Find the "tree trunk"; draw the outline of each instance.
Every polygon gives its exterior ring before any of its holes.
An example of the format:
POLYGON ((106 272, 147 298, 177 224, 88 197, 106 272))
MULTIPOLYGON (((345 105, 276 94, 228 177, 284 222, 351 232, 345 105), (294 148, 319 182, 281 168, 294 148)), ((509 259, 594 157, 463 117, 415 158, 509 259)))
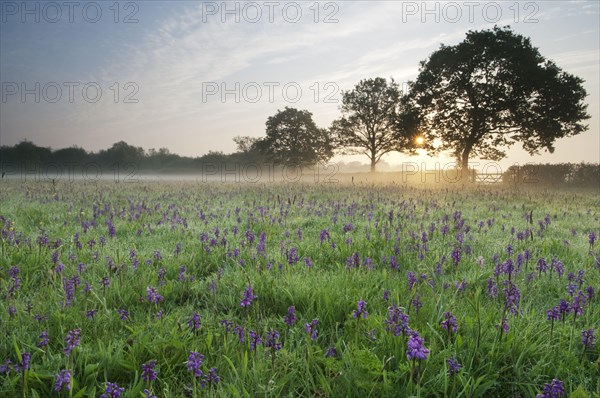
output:
POLYGON ((375 172, 376 165, 376 161, 374 157, 372 157, 371 160, 370 168, 370 172, 373 173, 375 172))
POLYGON ((461 157, 461 179, 464 183, 469 181, 469 173, 468 162, 471 149, 471 148, 472 147, 468 146, 463 150, 461 157))

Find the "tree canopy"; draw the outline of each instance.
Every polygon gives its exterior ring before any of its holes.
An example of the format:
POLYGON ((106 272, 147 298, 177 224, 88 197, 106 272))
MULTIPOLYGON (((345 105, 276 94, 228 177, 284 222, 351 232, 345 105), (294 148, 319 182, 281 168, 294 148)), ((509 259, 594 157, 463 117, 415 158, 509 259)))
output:
POLYGON ((251 144, 276 164, 287 165, 305 166, 327 161, 333 156, 333 145, 330 134, 326 129, 318 128, 312 118, 312 113, 306 110, 299 110, 295 108, 285 107, 284 111, 278 110, 276 114, 268 118, 266 125, 266 137, 251 144))
POLYGON ((491 30, 469 31, 464 41, 454 46, 443 45, 426 60, 421 62, 417 79, 410 84, 410 97, 422 116, 428 141, 436 139, 442 144, 436 150, 453 150, 463 170, 467 172, 469 156, 475 155, 484 159, 499 160, 506 156, 503 148, 520 142, 529 154, 537 154, 541 148, 553 152, 555 139, 576 135, 588 129, 581 121, 589 118, 584 102, 587 93, 582 86, 583 80, 563 71, 551 61, 544 58, 525 36, 513 33, 509 27, 495 27, 491 30))
POLYGON ((413 152, 416 147, 415 138, 417 134, 417 116, 414 111, 404 99, 398 85, 392 78, 389 83, 385 78, 379 78, 361 80, 352 90, 343 92, 341 110, 343 116, 333 122, 331 129, 336 138, 337 146, 348 154, 366 154, 370 160, 372 173, 383 155, 392 151, 407 152, 413 152))

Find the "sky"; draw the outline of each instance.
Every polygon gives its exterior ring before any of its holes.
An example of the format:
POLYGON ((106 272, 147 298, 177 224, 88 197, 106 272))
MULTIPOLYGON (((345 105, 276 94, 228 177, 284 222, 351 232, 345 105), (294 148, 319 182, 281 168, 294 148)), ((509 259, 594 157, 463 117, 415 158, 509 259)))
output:
MULTIPOLYGON (((0 106, 0 145, 13 145, 25 139, 56 149, 76 145, 95 152, 121 140, 146 149, 164 147, 179 155, 200 156, 210 151, 235 152, 234 136, 264 136, 266 119, 287 106, 310 110, 318 126, 327 128, 340 114, 341 91, 352 89, 361 79, 378 77, 393 78, 402 86, 417 76, 419 63, 443 44, 452 45, 462 42, 467 31, 510 25, 513 30, 528 37, 543 56, 556 62, 564 70, 585 79, 590 129, 577 136, 556 141, 556 152, 530 156, 516 144, 499 164, 502 169, 517 163, 600 162, 600 1, 477 2, 369 1, 234 1, 40 2, 2 1, 0 12, 0 79, 3 85, 0 106)), ((454 161, 450 155, 411 156, 395 153, 383 157, 391 166, 409 162, 424 163, 430 166, 454 161)), ((332 160, 368 162, 367 156, 336 157, 332 160)), ((489 163, 485 160, 471 159, 480 166, 489 163)))

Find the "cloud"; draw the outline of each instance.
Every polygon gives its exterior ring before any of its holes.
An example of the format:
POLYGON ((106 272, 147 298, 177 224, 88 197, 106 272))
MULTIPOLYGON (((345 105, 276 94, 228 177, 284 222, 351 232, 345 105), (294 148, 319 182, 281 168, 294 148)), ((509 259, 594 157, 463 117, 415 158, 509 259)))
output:
POLYGON ((553 56, 553 60, 559 65, 575 66, 579 66, 589 64, 596 65, 596 66, 600 65, 600 49, 591 49, 587 50, 577 50, 562 52, 557 54, 553 56))

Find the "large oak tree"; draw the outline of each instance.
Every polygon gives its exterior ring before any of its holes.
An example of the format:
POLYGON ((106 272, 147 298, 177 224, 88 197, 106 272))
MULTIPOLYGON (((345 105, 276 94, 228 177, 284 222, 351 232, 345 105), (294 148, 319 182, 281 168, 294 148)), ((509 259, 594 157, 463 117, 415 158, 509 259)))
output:
POLYGON ((551 61, 544 58, 526 37, 515 33, 508 27, 495 27, 491 30, 469 31, 464 41, 454 46, 443 45, 426 60, 421 62, 417 79, 410 84, 411 96, 423 119, 428 140, 438 139, 442 143, 436 150, 453 150, 464 173, 468 171, 469 157, 476 156, 484 159, 499 160, 505 157, 504 149, 519 141, 530 154, 537 154, 541 148, 553 152, 555 139, 576 135, 588 129, 580 122, 588 118, 584 101, 586 93, 582 85, 583 80, 563 71, 551 61))
POLYGON ((276 164, 284 165, 307 166, 327 161, 333 156, 333 146, 330 134, 328 130, 317 127, 312 118, 312 113, 306 110, 299 110, 295 108, 285 107, 284 111, 278 110, 274 116, 269 117, 266 123, 266 137, 253 143, 252 146, 276 164))
POLYGON ((392 78, 389 83, 385 78, 379 78, 361 80, 352 90, 343 92, 341 110, 343 116, 332 123, 331 130, 336 140, 336 147, 346 154, 364 154, 369 156, 372 173, 383 155, 392 151, 407 152, 413 152, 417 146, 415 140, 417 121, 417 116, 406 102, 398 85, 392 78))

